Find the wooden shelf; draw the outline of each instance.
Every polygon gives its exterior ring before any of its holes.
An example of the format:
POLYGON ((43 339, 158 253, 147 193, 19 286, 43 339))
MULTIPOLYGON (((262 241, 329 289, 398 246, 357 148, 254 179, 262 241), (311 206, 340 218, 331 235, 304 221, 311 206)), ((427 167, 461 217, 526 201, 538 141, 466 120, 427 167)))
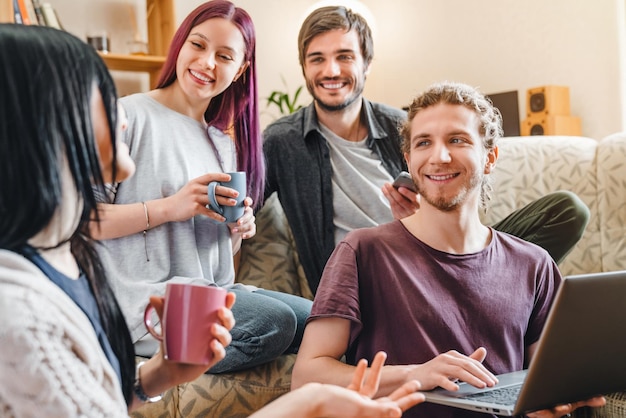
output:
POLYGON ((99 53, 110 70, 141 72, 147 72, 150 76, 150 88, 154 88, 165 60, 168 49, 175 30, 174 5, 174 0, 146 0, 146 4, 148 39, 148 51, 153 55, 134 55, 110 53, 99 53))
POLYGON ((147 72, 150 76, 150 85, 152 89, 155 86, 162 66, 165 61, 165 56, 141 55, 134 55, 110 53, 99 53, 99 54, 103 59, 107 66, 111 70, 131 71, 140 72, 147 72))
POLYGON ((114 70, 132 71, 159 72, 165 60, 165 56, 141 55, 134 55, 110 53, 100 53, 99 53, 109 69, 114 70))

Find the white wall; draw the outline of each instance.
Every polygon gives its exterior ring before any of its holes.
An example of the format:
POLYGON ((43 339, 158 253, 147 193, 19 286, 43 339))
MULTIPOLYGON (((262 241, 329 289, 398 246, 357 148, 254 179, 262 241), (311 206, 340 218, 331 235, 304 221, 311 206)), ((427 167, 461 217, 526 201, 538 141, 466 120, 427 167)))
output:
MULTIPOLYGON (((362 0, 376 18, 375 57, 365 92, 368 98, 398 106, 407 105, 413 96, 433 82, 446 79, 461 81, 480 87, 486 94, 518 89, 520 100, 520 118, 525 118, 527 88, 553 84, 570 86, 572 115, 582 117, 583 134, 597 139, 617 131, 626 130, 626 28, 625 0, 444 0, 362 0)), ((297 57, 296 34, 307 10, 314 4, 315 0, 235 0, 236 4, 246 9, 255 21, 258 39, 257 54, 262 110, 270 90, 283 89, 281 74, 292 92, 303 83, 297 57)), ((89 27, 101 26, 111 31, 113 48, 123 52, 123 39, 132 37, 126 4, 137 2, 143 8, 143 0, 50 0, 57 8, 67 29, 84 37, 89 27), (83 16, 93 16, 93 20, 86 21, 83 16)), ((199 4, 198 0, 176 0, 177 22, 199 4)), ((275 112, 265 111, 262 116, 264 125, 275 117, 275 112)))

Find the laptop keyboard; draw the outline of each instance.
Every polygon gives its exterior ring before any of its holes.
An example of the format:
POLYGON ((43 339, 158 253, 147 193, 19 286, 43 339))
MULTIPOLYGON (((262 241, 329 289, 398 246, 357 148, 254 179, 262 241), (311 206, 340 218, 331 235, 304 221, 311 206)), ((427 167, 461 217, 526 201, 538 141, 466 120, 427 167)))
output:
POLYGON ((461 397, 464 399, 470 399, 493 403, 501 405, 510 405, 515 404, 519 394, 522 385, 520 384, 518 385, 496 389, 484 392, 478 393, 473 394, 461 397))

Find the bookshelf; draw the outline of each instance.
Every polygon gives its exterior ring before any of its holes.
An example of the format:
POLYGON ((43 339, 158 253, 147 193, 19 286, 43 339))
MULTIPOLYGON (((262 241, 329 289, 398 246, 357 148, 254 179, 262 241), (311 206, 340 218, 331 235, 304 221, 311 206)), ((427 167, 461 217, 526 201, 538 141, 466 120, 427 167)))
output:
POLYGON ((150 77, 150 88, 155 86, 172 38, 176 28, 174 8, 174 0, 146 0, 146 8, 148 39, 148 55, 139 55, 108 53, 102 53, 100 54, 109 69, 114 70, 137 72, 147 72, 150 77))
MULTIPOLYGON (((155 87, 172 38, 176 29, 174 6, 174 0, 145 0, 148 38, 148 54, 99 53, 110 70, 137 72, 145 72, 149 74, 150 82, 150 89, 155 87)), ((13 22, 15 18, 13 4, 14 0, 0 0, 0 22, 13 22)), ((42 5, 52 8, 49 3, 42 2, 42 5)))

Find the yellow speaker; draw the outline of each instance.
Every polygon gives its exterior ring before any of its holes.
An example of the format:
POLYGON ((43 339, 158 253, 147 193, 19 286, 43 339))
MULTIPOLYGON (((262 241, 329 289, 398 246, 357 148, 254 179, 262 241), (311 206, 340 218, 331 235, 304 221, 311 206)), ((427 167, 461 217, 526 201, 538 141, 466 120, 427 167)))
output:
POLYGON ((570 103, 569 88, 565 86, 558 86, 551 85, 533 88, 527 90, 527 116, 540 115, 570 115, 570 103))
POLYGON ((567 115, 538 115, 530 116, 523 121, 521 125, 521 136, 544 135, 555 135, 578 136, 582 136, 581 122, 580 118, 567 115))

